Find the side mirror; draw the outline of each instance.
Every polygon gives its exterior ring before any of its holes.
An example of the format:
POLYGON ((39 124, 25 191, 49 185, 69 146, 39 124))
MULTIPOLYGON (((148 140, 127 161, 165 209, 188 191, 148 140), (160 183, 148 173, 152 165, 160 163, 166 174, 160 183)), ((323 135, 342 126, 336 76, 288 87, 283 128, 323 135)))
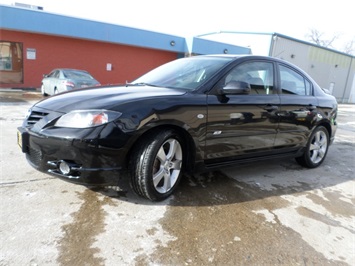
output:
POLYGON ((332 95, 331 91, 325 88, 322 88, 323 91, 327 94, 332 95))
POLYGON ((219 93, 223 95, 234 94, 248 94, 251 92, 251 88, 249 83, 244 82, 240 81, 229 81, 224 87, 219 90, 219 93))

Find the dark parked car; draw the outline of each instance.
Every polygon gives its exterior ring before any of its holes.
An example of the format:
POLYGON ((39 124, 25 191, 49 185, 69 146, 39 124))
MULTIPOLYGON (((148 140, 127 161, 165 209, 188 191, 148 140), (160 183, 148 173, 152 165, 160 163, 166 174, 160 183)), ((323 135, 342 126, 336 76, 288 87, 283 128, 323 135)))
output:
POLYGON ((161 200, 172 194, 183 174, 240 163, 257 161, 261 159, 293 156, 301 165, 311 168, 319 166, 325 159, 329 146, 333 141, 336 129, 337 103, 334 97, 326 93, 302 70, 284 61, 268 57, 250 56, 215 55, 179 59, 157 68, 129 84, 76 90, 54 96, 38 102, 30 110, 22 126, 18 128, 18 141, 30 164, 38 170, 72 182, 84 184, 113 185, 124 171, 129 171, 133 190, 138 194, 151 200, 161 200))
POLYGON ((51 74, 44 75, 43 80, 42 78, 41 92, 43 96, 49 95, 53 95, 62 92, 68 91, 73 89, 90 87, 95 86, 99 86, 100 84, 91 74, 86 71, 82 70, 72 69, 55 69, 49 73, 51 74))

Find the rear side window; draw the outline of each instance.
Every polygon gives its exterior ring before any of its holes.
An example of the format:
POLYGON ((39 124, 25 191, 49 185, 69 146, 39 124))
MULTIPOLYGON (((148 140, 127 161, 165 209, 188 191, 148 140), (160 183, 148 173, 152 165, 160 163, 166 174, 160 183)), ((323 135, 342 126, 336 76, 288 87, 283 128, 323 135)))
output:
POLYGON ((307 96, 312 95, 312 86, 310 82, 303 76, 294 70, 282 65, 280 65, 280 74, 281 84, 282 94, 293 95, 300 95, 307 96))

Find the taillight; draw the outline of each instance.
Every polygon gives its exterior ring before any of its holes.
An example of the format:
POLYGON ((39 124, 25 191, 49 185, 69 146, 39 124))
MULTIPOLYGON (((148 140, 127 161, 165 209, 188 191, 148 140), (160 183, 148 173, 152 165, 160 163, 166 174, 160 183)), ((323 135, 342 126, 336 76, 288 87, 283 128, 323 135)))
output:
POLYGON ((63 81, 63 84, 66 86, 73 87, 74 89, 75 85, 73 82, 71 82, 67 81, 63 81))

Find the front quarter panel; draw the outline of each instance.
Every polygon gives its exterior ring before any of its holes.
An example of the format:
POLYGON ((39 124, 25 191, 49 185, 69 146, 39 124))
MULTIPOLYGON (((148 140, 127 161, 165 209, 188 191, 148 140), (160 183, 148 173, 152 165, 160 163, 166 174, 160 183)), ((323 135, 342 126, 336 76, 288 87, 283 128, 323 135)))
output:
POLYGON ((145 99, 144 101, 131 104, 122 105, 116 111, 122 112, 122 116, 116 121, 117 126, 124 132, 133 135, 127 144, 128 149, 140 138, 147 132, 155 129, 159 127, 174 127, 184 131, 189 135, 194 142, 198 157, 202 155, 205 143, 205 136, 207 112, 206 105, 206 95, 202 94, 189 94, 189 93, 182 96, 174 96, 166 98, 159 98, 145 99))

